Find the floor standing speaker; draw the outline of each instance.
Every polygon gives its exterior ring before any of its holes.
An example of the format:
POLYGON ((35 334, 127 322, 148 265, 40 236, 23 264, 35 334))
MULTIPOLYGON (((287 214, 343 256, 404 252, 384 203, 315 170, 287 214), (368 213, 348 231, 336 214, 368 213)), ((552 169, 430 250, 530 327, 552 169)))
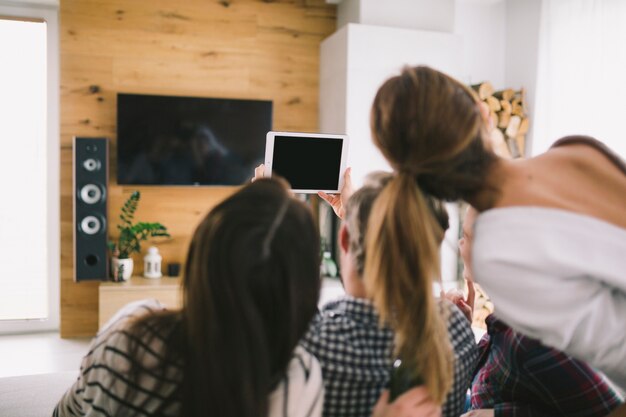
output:
POLYGON ((88 138, 74 137, 73 169, 74 175, 74 261, 75 281, 92 280, 108 280, 107 243, 107 202, 108 168, 108 142, 106 138, 88 138))

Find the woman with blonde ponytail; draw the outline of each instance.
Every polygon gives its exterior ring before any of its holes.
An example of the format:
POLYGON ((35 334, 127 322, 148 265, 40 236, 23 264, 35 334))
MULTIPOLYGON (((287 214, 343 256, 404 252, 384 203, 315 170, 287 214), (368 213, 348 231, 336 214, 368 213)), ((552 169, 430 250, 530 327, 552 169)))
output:
POLYGON ((464 200, 480 211, 475 227, 472 260, 476 281, 482 285, 494 302, 498 315, 514 329, 578 358, 603 371, 622 388, 626 389, 626 212, 626 164, 602 143, 589 137, 571 136, 558 141, 544 154, 524 160, 504 160, 494 154, 487 139, 487 118, 474 94, 464 85, 444 74, 428 67, 404 68, 401 74, 386 81, 378 91, 372 107, 371 125, 374 142, 399 175, 376 204, 370 217, 366 279, 380 313, 397 324, 404 353, 412 354, 432 396, 439 399, 449 384, 449 369, 445 364, 446 348, 440 338, 441 325, 431 298, 420 296, 437 272, 437 253, 433 235, 437 231, 433 219, 423 215, 423 194, 449 201, 464 200), (426 315, 430 320, 411 322, 417 315, 426 315))
POLYGON ((368 293, 372 295, 374 304, 379 312, 383 321, 390 323, 396 332, 396 352, 423 381, 434 401, 441 404, 452 386, 453 372, 453 359, 445 321, 433 296, 433 280, 439 278, 439 247, 444 231, 434 219, 428 206, 412 175, 404 171, 396 175, 377 198, 370 215, 366 237, 366 258, 364 280, 368 293))

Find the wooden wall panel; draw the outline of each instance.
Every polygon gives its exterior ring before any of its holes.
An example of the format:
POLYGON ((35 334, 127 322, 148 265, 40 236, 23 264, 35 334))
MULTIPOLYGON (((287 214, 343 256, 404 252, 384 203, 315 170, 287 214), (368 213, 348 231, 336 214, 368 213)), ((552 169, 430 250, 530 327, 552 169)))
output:
MULTIPOLYGON (((111 172, 109 196, 109 233, 114 234, 119 207, 132 191, 140 189, 142 197, 136 218, 146 221, 159 221, 168 226, 173 239, 158 244, 166 263, 174 261, 183 262, 193 230, 204 214, 216 204, 235 191, 234 187, 195 188, 175 187, 121 187, 116 184, 116 96, 118 92, 234 98, 266 99, 274 102, 274 129, 282 130, 317 131, 318 118, 319 49, 321 41, 335 30, 335 7, 326 5, 323 0, 61 0, 61 317, 61 333, 63 337, 95 335, 98 323, 98 283, 74 283, 72 252, 72 136, 103 136, 111 139, 111 172)), ((141 272, 141 256, 135 259, 137 273, 141 272)))

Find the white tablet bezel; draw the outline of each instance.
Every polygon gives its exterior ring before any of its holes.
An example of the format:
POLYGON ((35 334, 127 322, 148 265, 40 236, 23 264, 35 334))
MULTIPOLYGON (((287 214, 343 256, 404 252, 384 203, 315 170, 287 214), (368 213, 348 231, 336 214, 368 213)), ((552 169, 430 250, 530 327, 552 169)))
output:
POLYGON ((338 189, 326 190, 298 189, 292 188, 292 191, 298 193, 311 194, 315 194, 319 191, 321 191, 334 194, 339 193, 343 185, 345 168, 347 164, 348 148, 349 141, 347 135, 333 134, 306 133, 298 132, 289 132, 269 131, 266 136, 265 167, 264 177, 271 178, 272 174, 274 140, 276 136, 287 136, 309 138, 313 139, 318 138, 341 140, 342 144, 341 158, 338 183, 338 189))

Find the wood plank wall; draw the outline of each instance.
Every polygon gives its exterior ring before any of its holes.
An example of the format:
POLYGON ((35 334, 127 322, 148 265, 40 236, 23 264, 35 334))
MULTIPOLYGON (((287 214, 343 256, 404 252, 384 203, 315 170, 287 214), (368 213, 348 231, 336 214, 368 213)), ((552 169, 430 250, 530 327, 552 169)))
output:
MULTIPOLYGON (((316 132, 318 127, 318 98, 319 48, 321 41, 336 29, 336 8, 317 0, 61 0, 61 245, 61 337, 92 336, 97 331, 98 283, 74 283, 72 251, 72 136, 107 137, 111 139, 111 153, 109 201, 110 233, 114 233, 119 207, 136 187, 121 187, 116 184, 116 96, 117 92, 274 100, 274 129, 316 132)), ((142 198, 135 218, 145 221, 159 221, 167 225, 174 239, 159 245, 165 264, 172 261, 183 262, 191 234, 202 216, 213 206, 234 191, 232 187, 209 188, 142 187, 142 198)), ((141 256, 134 260, 141 272, 141 256)))

